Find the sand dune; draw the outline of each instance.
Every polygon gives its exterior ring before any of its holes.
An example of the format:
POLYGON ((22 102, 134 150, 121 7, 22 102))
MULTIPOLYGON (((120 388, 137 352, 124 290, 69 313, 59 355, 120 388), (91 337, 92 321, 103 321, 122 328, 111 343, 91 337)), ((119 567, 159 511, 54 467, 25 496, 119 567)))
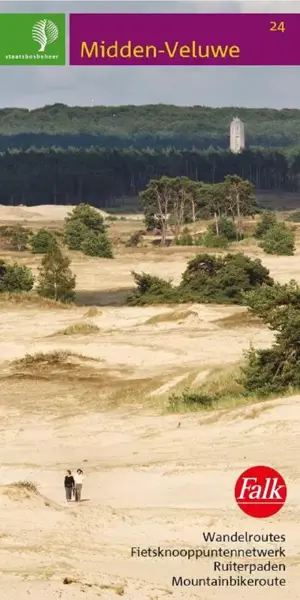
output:
MULTIPOLYGON (((272 342, 272 333, 258 324, 243 325, 241 308, 195 305, 174 308, 162 307, 134 308, 108 305, 118 288, 126 288, 131 281, 131 269, 151 271, 158 275, 179 277, 186 262, 185 256, 164 257, 151 261, 151 255, 127 254, 123 252, 113 262, 74 256, 72 266, 76 272, 79 292, 101 299, 101 313, 86 317, 87 306, 60 310, 0 304, 0 375, 1 379, 0 418, 0 583, 3 596, 15 600, 65 599, 112 600, 122 597, 126 600, 164 600, 168 598, 198 600, 251 600, 262 595, 267 600, 299 600, 300 504, 299 463, 300 447, 300 395, 231 409, 191 414, 167 414, 162 410, 165 397, 185 381, 199 384, 221 367, 240 361, 249 344, 264 348, 272 342), (213 559, 157 558, 131 557, 131 547, 195 548, 202 549, 210 547, 203 539, 203 532, 233 533, 237 532, 286 534, 287 588, 172 587, 172 577, 203 578, 213 575, 213 559), (269 464, 283 473, 288 485, 288 502, 277 516, 264 520, 245 517, 234 501, 234 483, 244 469, 256 464, 269 464), (82 504, 65 504, 63 484, 65 470, 81 466, 86 474, 82 504), (65 336, 60 333, 68 326, 88 322, 98 326, 98 331, 65 336), (54 353, 52 362, 18 363, 13 361, 37 353, 54 353), (224 325, 223 318, 234 318, 239 313, 238 326, 224 325), (37 487, 37 493, 19 485, 23 481, 32 481, 37 487), (56 352, 70 352, 72 358, 64 360, 57 357, 56 352)), ((281 281, 299 276, 299 257, 264 260, 281 281)), ((26 209, 26 216, 37 212, 41 221, 40 206, 26 209)), ((26 255, 23 261, 34 260, 26 255)))
MULTIPOLYGON (((70 205, 60 206, 62 205, 53 205, 23 206, 14 206, 12 207, 4 205, 0 205, 0 221, 16 221, 25 220, 29 222, 39 221, 43 221, 47 222, 64 220, 67 215, 73 210, 74 206, 70 205)), ((107 212, 97 209, 96 210, 104 217, 108 216, 107 212)))
MULTIPOLYGON (((6 515, 1 527, 0 557, 4 589, 14 590, 14 597, 24 599, 28 589, 34 596, 40 591, 54 595, 64 589, 63 578, 69 576, 82 582, 72 584, 65 593, 76 599, 85 582, 93 585, 87 592, 90 598, 102 597, 114 598, 116 593, 100 586, 124 587, 124 597, 130 599, 164 598, 171 590, 171 576, 182 573, 187 577, 204 577, 212 573, 212 560, 204 559, 197 562, 177 559, 145 560, 130 557, 131 546, 203 547, 202 531, 215 531, 226 533, 237 531, 286 533, 287 538, 289 594, 298 599, 297 577, 300 542, 296 523, 300 520, 298 467, 300 419, 300 401, 298 397, 271 402, 265 412, 262 408, 255 416, 243 409, 207 425, 202 417, 187 416, 181 418, 181 429, 177 428, 177 416, 166 418, 107 414, 88 415, 62 422, 22 419, 22 431, 16 423, 10 425, 14 438, 0 449, 1 469, 0 504, 6 515), (233 485, 240 472, 251 464, 274 464, 274 436, 278 455, 276 464, 283 469, 289 484, 289 505, 280 515, 261 523, 244 516, 233 501, 233 485), (80 505, 63 505, 62 472, 70 465, 83 464, 87 475, 84 490, 84 502, 80 505), (14 479, 37 480, 43 497, 60 506, 60 510, 34 497, 19 502, 4 495, 2 490, 14 479), (21 584, 11 576, 14 584, 7 582, 11 568, 20 578, 24 573, 33 583, 25 581, 21 584), (74 444, 84 430, 87 443, 74 444), (51 582, 36 582, 48 574, 51 582)), ((199 590, 188 588, 181 595, 172 590, 175 598, 199 598, 207 600, 224 597, 224 590, 199 590)), ((232 588, 228 597, 240 600, 242 591, 232 588)), ((282 591, 273 588, 272 598, 284 598, 282 591)), ((254 591, 246 588, 242 597, 251 600, 254 591)))

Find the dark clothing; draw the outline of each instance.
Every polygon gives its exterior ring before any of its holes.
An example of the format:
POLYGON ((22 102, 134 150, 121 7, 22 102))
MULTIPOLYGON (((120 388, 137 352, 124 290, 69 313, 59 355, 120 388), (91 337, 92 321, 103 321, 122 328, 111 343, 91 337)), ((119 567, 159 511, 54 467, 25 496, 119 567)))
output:
POLYGON ((74 479, 72 475, 66 475, 64 481, 65 491, 66 495, 66 499, 68 502, 72 500, 72 494, 75 484, 75 483, 74 479))
POLYGON ((71 501, 72 499, 72 494, 73 488, 69 486, 65 486, 66 498, 67 501, 71 501))
POLYGON ((65 476, 64 485, 67 488, 73 488, 75 484, 75 483, 74 479, 72 475, 68 476, 65 476))

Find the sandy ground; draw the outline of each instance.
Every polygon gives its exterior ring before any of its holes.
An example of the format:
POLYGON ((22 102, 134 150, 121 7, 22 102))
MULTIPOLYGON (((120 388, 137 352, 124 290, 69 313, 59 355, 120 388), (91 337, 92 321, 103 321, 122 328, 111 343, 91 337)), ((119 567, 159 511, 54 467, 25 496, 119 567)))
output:
MULTIPOLYGON (((67 215, 71 212, 74 207, 67 205, 62 206, 62 205, 57 206, 49 205, 42 205, 29 207, 24 205, 14 206, 10 206, 0 205, 0 220, 5 222, 8 221, 20 221, 25 220, 29 222, 39 221, 43 221, 47 222, 64 220, 67 215)), ((104 211, 96 209, 104 217, 109 214, 104 211)))
MULTIPOLYGON (((91 599, 162 600, 166 598, 213 600, 250 600, 261 595, 271 600, 299 599, 300 508, 299 504, 300 396, 208 414, 164 415, 159 400, 185 381, 201 381, 221 366, 239 361, 250 343, 263 348, 272 341, 271 333, 260 326, 225 328, 219 320, 242 310, 238 308, 194 305, 176 308, 128 308, 120 305, 123 292, 132 285, 131 270, 150 272, 176 280, 185 267, 188 252, 160 254, 151 251, 120 254, 113 262, 74 255, 73 265, 82 304, 100 304, 100 314, 87 316, 88 305, 62 310, 0 306, 0 373, 1 377, 0 426, 0 583, 3 596, 15 600, 48 598, 91 599), (286 535, 286 588, 172 587, 172 577, 213 577, 213 559, 149 558, 131 557, 131 547, 197 548, 220 547, 219 543, 206 545, 201 534, 208 531, 223 533, 277 533, 286 535), (256 464, 269 464, 283 473, 288 485, 288 503, 277 516, 262 521, 245 516, 234 502, 234 484, 243 470, 256 464), (12 361, 29 353, 53 351, 65 350, 97 360, 81 362, 67 373, 53 369, 25 371, 12 365, 12 361), (63 479, 65 470, 81 466, 86 474, 82 504, 64 503, 63 479), (85 322, 96 324, 100 330, 90 335, 61 335, 67 326, 85 322), (26 492, 14 484, 25 479, 37 484, 38 494, 26 492), (65 577, 74 579, 70 585, 62 584, 65 577)), ((299 252, 293 257, 263 259, 274 277, 283 282, 300 276, 299 252)), ((30 257, 33 267, 37 267, 37 259, 30 257)), ((40 219, 40 207, 35 207, 40 219)))

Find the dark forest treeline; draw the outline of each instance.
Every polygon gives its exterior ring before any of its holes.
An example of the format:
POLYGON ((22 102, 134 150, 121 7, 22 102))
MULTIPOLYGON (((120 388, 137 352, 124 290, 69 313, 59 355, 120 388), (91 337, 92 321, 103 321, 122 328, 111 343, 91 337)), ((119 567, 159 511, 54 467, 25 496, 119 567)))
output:
POLYGON ((189 107, 180 107, 168 105, 118 106, 71 107, 61 104, 56 104, 32 110, 17 108, 0 109, 0 151, 14 147, 25 149, 32 147, 59 146, 63 148, 70 146, 83 147, 96 146, 126 148, 133 146, 137 148, 165 148, 169 146, 182 149, 206 149, 210 147, 227 149, 229 145, 229 127, 232 117, 239 116, 245 123, 247 147, 290 148, 300 146, 300 110, 292 109, 275 110, 271 109, 251 109, 235 107, 215 108, 199 106, 189 107))
POLYGON ((114 200, 124 196, 135 196, 145 188, 150 179, 156 179, 164 175, 171 177, 186 176, 193 180, 213 183, 222 182, 227 174, 235 174, 254 183, 255 187, 264 190, 277 190, 300 191, 300 152, 288 157, 285 153, 274 151, 252 151, 248 150, 236 155, 226 151, 177 150, 173 149, 158 150, 144 149, 109 149, 99 148, 81 149, 71 148, 67 150, 50 148, 46 149, 22 151, 14 150, 0 154, 0 204, 67 204, 85 202, 105 208, 119 204, 114 200))
MULTIPOLYGON (((72 147, 79 148, 102 147, 111 149, 116 148, 124 149, 133 147, 140 149, 148 148, 151 149, 163 149, 168 147, 172 147, 176 149, 198 149, 203 150, 209 148, 214 148, 218 150, 226 150, 229 146, 229 135, 225 135, 217 137, 209 134, 200 137, 195 134, 147 134, 118 135, 104 134, 53 134, 25 133, 16 135, 0 135, 0 152, 15 148, 26 150, 34 147, 38 149, 49 147, 55 147, 65 149, 72 147)), ((281 147, 285 147, 281 137, 280 140, 281 144, 272 143, 274 148, 281 147)))

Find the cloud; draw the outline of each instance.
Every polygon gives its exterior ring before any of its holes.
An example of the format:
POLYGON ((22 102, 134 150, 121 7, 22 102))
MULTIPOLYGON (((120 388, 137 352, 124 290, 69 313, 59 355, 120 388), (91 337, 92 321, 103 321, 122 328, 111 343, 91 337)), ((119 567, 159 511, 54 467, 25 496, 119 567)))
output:
MULTIPOLYGON (((30 108, 58 102, 73 105, 103 104, 107 105, 130 104, 163 103, 182 105, 238 106, 260 107, 265 106, 279 108, 300 107, 300 68, 296 67, 159 67, 107 67, 103 68, 69 67, 13 67, 1 67, 1 87, 0 106, 22 106, 30 108)), ((146 1, 132 2, 121 0, 106 2, 86 2, 51 0, 51 2, 0 2, 0 12, 176 12, 299 12, 296 3, 287 1, 258 2, 254 1, 241 2, 222 0, 216 2, 209 0, 202 2, 178 1, 150 2, 146 1)))

